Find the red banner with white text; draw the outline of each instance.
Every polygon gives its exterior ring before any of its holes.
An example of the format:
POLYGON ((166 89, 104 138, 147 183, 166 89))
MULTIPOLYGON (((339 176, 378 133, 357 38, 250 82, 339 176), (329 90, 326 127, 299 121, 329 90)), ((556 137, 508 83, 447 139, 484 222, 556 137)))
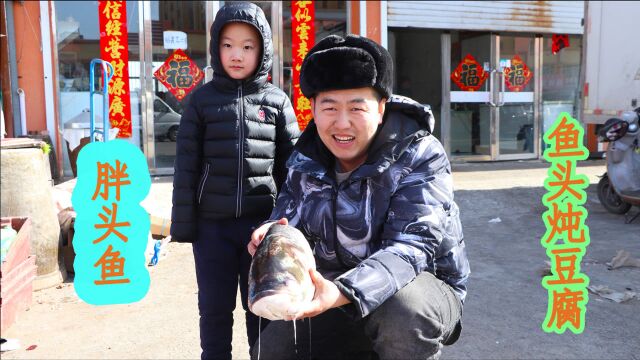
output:
POLYGON ((126 1, 106 1, 100 0, 99 5, 100 51, 102 59, 112 64, 114 68, 114 74, 108 85, 109 101, 109 119, 111 127, 119 129, 117 138, 127 138, 132 136, 132 131, 128 66, 128 40, 126 20, 126 1))

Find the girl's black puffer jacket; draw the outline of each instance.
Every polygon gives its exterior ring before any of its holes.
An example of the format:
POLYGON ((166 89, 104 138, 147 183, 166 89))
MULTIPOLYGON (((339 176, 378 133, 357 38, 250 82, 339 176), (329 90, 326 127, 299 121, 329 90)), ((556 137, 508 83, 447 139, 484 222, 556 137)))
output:
POLYGON ((175 166, 171 234, 174 241, 183 242, 195 242, 198 219, 218 220, 251 216, 267 218, 273 208, 278 190, 287 175, 285 164, 300 133, 290 100, 279 88, 266 81, 272 65, 272 48, 271 30, 261 9, 252 3, 231 3, 219 11, 212 26, 210 48, 214 79, 195 91, 183 113, 178 134, 175 166), (243 80, 235 80, 227 76, 221 64, 219 54, 219 35, 222 27, 230 22, 243 22, 254 26, 262 36, 262 58, 255 75, 243 80))

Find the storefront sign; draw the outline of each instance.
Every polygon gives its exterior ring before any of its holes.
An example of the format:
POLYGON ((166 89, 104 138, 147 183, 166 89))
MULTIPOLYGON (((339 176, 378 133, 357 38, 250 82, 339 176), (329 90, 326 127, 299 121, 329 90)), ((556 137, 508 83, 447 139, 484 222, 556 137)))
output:
POLYGON ((517 54, 511 60, 511 66, 504 69, 504 80, 508 89, 514 92, 519 92, 523 90, 529 82, 533 75, 526 64, 522 60, 517 54))
POLYGON ((180 31, 163 31, 163 44, 165 49, 187 49, 188 45, 187 40, 187 33, 180 31))
POLYGON ((292 27, 292 83, 294 91, 293 96, 293 104, 300 129, 304 130, 307 125, 312 118, 310 102, 301 92, 299 81, 301 65, 306 55, 315 42, 315 32, 314 21, 315 17, 313 1, 291 1, 292 27))
POLYGON ((562 35, 554 34, 552 36, 552 54, 556 54, 557 53, 564 48, 568 48, 570 46, 569 41, 569 36, 566 34, 562 35))
POLYGON ((194 89, 203 78, 204 74, 194 61, 189 58, 181 49, 177 49, 163 64, 163 65, 154 72, 154 76, 180 101, 194 89))
POLYGON ((467 54, 452 73, 451 76, 452 81, 463 91, 478 91, 489 75, 471 54, 467 54))
POLYGON ((132 136, 132 131, 128 66, 128 40, 126 20, 126 1, 101 1, 99 2, 100 54, 102 59, 112 64, 114 69, 114 74, 108 85, 109 101, 109 119, 111 127, 119 129, 117 138, 128 138, 132 136))

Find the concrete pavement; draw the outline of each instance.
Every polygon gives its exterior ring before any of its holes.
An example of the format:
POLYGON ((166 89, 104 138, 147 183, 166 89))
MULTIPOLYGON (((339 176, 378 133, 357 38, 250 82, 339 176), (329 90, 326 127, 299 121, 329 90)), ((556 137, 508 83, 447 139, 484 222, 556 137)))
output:
MULTIPOLYGON (((541 329, 547 306, 547 291, 540 285, 547 257, 539 239, 546 230, 540 216, 545 209, 540 200, 545 191, 542 186, 549 164, 541 161, 516 162, 454 164, 455 197, 460 207, 468 254, 472 271, 464 314, 464 330, 458 343, 443 349, 443 359, 472 359, 551 358, 555 359, 612 358, 640 359, 640 299, 636 298, 619 304, 590 293, 584 333, 576 336, 569 332, 562 335, 546 334, 541 329), (488 223, 498 216, 502 222, 488 223)), ((37 345, 35 351, 18 350, 2 354, 3 359, 36 358, 199 358, 198 321, 194 265, 190 245, 170 243, 168 256, 152 269, 150 291, 146 298, 136 304, 102 307, 91 306, 77 299, 71 282, 34 293, 34 304, 3 337, 19 338, 24 346, 37 345)), ((603 160, 580 162, 576 172, 586 174, 592 184, 588 190, 587 208, 591 239, 582 268, 594 285, 605 285, 614 290, 630 289, 640 294, 640 268, 606 269, 606 263, 621 249, 629 251, 635 258, 640 257, 640 220, 625 225, 622 216, 607 213, 597 200, 595 184, 605 169, 603 160)), ((155 178, 148 204, 158 215, 170 211, 171 177, 155 178)), ((236 309, 233 357, 240 360, 248 357, 242 312, 236 309)))
MULTIPOLYGON (((542 195, 546 192, 542 185, 550 164, 542 162, 454 165, 455 195, 461 211, 466 244, 472 272, 469 283, 469 291, 464 310, 464 330, 458 343, 443 350, 443 359, 467 358, 472 359, 552 358, 573 359, 640 359, 640 297, 624 303, 617 303, 589 293, 584 334, 577 335, 567 332, 562 335, 544 333, 541 329, 547 310, 547 291, 541 286, 542 274, 548 257, 540 244, 545 228, 540 216, 546 209, 541 202, 542 195), (500 223, 489 223, 489 219, 501 218, 500 223)), ((588 275, 591 285, 605 285, 618 291, 633 290, 640 295, 640 268, 622 268, 607 271, 606 263, 612 259, 620 249, 629 251, 636 257, 640 257, 640 220, 624 225, 623 216, 607 213, 598 201, 595 191, 598 176, 604 172, 603 161, 579 162, 577 172, 588 176, 592 184, 588 189, 586 208, 588 212, 587 224, 590 229, 591 241, 582 265, 582 271, 588 275)))

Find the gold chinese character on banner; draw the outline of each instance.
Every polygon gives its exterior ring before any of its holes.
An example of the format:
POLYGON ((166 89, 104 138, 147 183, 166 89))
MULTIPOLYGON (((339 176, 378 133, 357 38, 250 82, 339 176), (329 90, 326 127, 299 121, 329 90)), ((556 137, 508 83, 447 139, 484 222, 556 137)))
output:
POLYGON ((121 29, 122 27, 122 22, 119 20, 109 20, 106 25, 105 30, 107 35, 110 36, 118 36, 122 35, 121 29))
MULTIPOLYGON (((298 58, 302 61, 304 59, 308 52, 309 51, 307 42, 305 41, 301 41, 298 48, 297 53, 298 58)), ((299 70, 301 69, 296 69, 299 70)))
POLYGON ((121 97, 122 96, 114 96, 114 97, 110 104, 109 111, 110 115, 113 116, 117 115, 121 116, 125 116, 124 111, 124 110, 126 106, 123 101, 121 97))
POLYGON ((312 1, 296 1, 296 6, 300 8, 306 8, 307 6, 312 4, 312 1))
POLYGON ((296 13, 295 16, 296 20, 299 22, 307 22, 311 20, 311 16, 309 14, 309 10, 306 8, 299 8, 296 13))
POLYGON ((108 87, 108 91, 110 95, 114 95, 119 96, 125 93, 126 93, 126 89, 124 87, 125 84, 121 77, 116 77, 118 78, 113 78, 111 82, 108 87))
POLYGON ((300 40, 309 40, 309 33, 308 33, 311 28, 308 24, 304 23, 302 23, 296 27, 295 30, 299 35, 298 35, 300 40))
POLYGON ((121 45, 118 39, 110 39, 107 47, 105 47, 105 51, 109 53, 112 59, 120 59, 121 55, 120 50, 124 49, 124 46, 121 45))
POLYGON ((301 111, 311 110, 310 102, 310 100, 303 96, 302 96, 298 98, 296 102, 296 110, 301 111))
POLYGON ((107 19, 120 19, 122 14, 121 15, 120 8, 122 7, 122 3, 121 3, 117 1, 107 1, 107 3, 103 11, 103 13, 107 19))
POLYGON ((111 62, 114 68, 114 76, 117 77, 123 77, 123 71, 125 64, 123 60, 121 59, 116 59, 111 62))

